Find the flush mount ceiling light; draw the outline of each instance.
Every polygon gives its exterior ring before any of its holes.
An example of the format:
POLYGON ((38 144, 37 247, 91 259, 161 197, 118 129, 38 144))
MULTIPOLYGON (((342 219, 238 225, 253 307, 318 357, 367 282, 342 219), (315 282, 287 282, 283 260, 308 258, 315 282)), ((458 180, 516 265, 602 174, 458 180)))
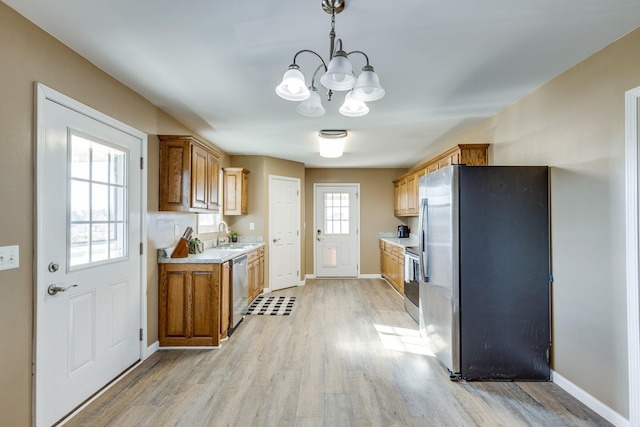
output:
POLYGON ((329 66, 322 57, 314 51, 305 49, 299 51, 294 55, 293 62, 284 74, 282 81, 276 88, 276 93, 284 99, 292 101, 302 101, 296 109, 300 114, 311 117, 318 117, 323 115, 325 111, 315 85, 315 78, 319 70, 324 69, 324 74, 320 77, 320 82, 327 90, 327 100, 331 101, 333 91, 348 91, 344 104, 339 111, 346 116, 355 117, 367 114, 369 110, 365 102, 380 100, 386 94, 379 82, 379 78, 370 64, 368 56, 363 51, 352 51, 348 53, 343 50, 341 38, 337 40, 337 48, 335 44, 335 15, 341 12, 345 7, 345 0, 322 0, 322 9, 331 15, 330 47, 329 66), (296 62, 298 55, 304 52, 310 53, 320 59, 321 63, 316 69, 312 77, 311 85, 307 86, 304 76, 296 62), (353 72, 353 68, 348 56, 359 53, 365 58, 366 63, 357 79, 353 72), (358 104, 346 105, 350 99, 358 104))
POLYGON ((346 140, 347 134, 347 130, 321 130, 318 132, 320 151, 320 156, 328 158, 337 158, 342 156, 346 140))

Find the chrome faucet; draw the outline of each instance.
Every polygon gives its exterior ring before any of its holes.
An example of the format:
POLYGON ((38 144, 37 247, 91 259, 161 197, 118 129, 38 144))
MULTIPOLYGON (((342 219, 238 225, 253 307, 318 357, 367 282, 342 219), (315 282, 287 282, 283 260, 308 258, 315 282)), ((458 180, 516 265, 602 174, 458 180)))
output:
POLYGON ((218 232, 216 242, 216 246, 219 247, 220 245, 220 231, 221 225, 224 225, 226 232, 227 236, 230 232, 229 227, 225 221, 220 221, 218 225, 218 232))

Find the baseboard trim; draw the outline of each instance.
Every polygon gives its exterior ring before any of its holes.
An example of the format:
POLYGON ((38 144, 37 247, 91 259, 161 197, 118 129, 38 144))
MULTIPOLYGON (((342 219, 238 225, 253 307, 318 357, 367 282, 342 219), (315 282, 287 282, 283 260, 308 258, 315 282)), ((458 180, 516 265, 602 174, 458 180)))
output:
POLYGON ((157 351, 158 351, 159 347, 159 341, 155 341, 155 342, 148 346, 143 356, 143 360, 145 360, 157 351))
POLYGON ((556 372, 552 370, 552 381, 582 403, 617 427, 632 427, 629 421, 612 409, 587 392, 556 372))
MULTIPOLYGON (((361 274, 356 278, 363 279, 380 279, 382 275, 378 274, 361 274)), ((316 276, 313 274, 307 274, 305 277, 305 281, 308 279, 316 279, 316 276)))

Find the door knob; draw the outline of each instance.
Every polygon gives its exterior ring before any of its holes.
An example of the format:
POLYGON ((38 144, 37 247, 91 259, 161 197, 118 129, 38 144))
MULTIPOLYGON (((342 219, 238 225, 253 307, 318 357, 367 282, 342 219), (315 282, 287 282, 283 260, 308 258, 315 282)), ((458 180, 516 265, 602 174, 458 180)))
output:
POLYGON ((275 243, 281 240, 280 238, 274 238, 271 240, 275 243))
POLYGON ((47 290, 49 295, 55 295, 60 292, 64 292, 73 287, 77 287, 79 285, 75 284, 68 287, 64 287, 53 284, 49 286, 47 290))

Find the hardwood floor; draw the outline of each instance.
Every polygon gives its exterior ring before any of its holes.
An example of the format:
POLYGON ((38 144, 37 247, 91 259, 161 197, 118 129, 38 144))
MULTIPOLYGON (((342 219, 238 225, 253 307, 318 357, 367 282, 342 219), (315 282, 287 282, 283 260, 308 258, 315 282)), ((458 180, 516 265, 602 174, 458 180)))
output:
POLYGON ((404 310, 402 298, 383 280, 308 280, 306 286, 278 291, 272 294, 297 297, 291 316, 247 316, 231 338, 217 350, 184 350, 158 351, 89 406, 67 422, 67 426, 405 426, 604 426, 610 424, 551 382, 451 382, 445 369, 431 356, 426 355, 414 322, 404 310))

